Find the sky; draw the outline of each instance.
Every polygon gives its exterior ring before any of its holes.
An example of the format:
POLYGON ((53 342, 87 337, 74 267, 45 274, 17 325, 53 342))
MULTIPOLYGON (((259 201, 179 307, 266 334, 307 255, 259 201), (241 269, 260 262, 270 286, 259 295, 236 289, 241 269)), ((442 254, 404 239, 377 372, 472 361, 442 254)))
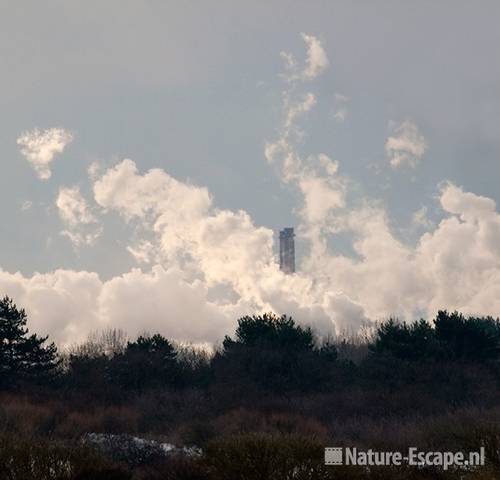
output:
POLYGON ((499 3, 495 1, 341 1, 193 2, 109 0, 105 2, 23 1, 0 0, 0 215, 0 295, 7 294, 28 311, 30 328, 63 344, 80 341, 95 329, 122 328, 132 336, 145 331, 158 332, 178 341, 217 342, 234 329, 238 316, 269 311, 289 314, 323 334, 343 334, 392 316, 405 320, 432 317, 440 308, 496 317, 500 311, 500 189, 500 58, 499 3), (277 263, 277 233, 288 225, 296 228, 297 274, 284 276, 277 263))

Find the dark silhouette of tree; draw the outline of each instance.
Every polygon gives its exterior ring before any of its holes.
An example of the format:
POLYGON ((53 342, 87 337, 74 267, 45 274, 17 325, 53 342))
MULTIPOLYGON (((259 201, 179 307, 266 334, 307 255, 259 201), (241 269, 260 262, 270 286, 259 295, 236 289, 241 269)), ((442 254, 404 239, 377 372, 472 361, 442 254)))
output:
POLYGON ((176 360, 177 354, 173 345, 165 338, 159 334, 149 336, 141 336, 134 342, 128 342, 124 353, 116 355, 110 360, 109 369, 109 374, 111 381, 119 383, 121 386, 135 390, 180 384, 180 370, 176 360))
POLYGON ((390 354, 399 359, 408 360, 426 359, 430 357, 435 357, 439 350, 439 345, 435 338, 435 333, 431 325, 423 319, 410 324, 397 322, 395 319, 391 319, 379 326, 376 333, 375 341, 370 347, 371 351, 381 354, 390 354))
POLYGON ((234 384, 249 382, 255 386, 269 391, 280 392, 299 390, 307 390, 320 388, 325 375, 337 357, 334 345, 325 345, 323 349, 315 347, 313 331, 309 328, 297 325, 293 319, 284 315, 279 317, 272 314, 265 314, 261 316, 246 316, 239 319, 234 339, 226 336, 223 342, 222 350, 216 354, 213 363, 216 375, 219 380, 234 384))
POLYGON ((289 349, 294 348, 300 351, 312 350, 314 346, 314 338, 311 328, 304 328, 296 324, 292 318, 285 315, 278 317, 272 314, 265 314, 261 316, 247 316, 243 317, 238 320, 238 326, 235 333, 236 340, 232 340, 228 335, 224 338, 223 346, 226 351, 238 345, 248 346, 248 347, 265 345, 274 348, 285 348, 289 349))
POLYGON ((39 337, 35 334, 30 335, 26 327, 27 317, 25 310, 17 308, 12 299, 6 296, 0 302, 0 381, 10 385, 22 380, 46 380, 54 376, 60 363, 57 354, 57 349, 53 343, 46 345, 47 337, 39 337))
POLYGON ((444 355, 449 358, 476 360, 484 361, 498 358, 500 355, 500 322, 490 317, 472 317, 466 318, 461 314, 457 312, 449 313, 446 311, 439 311, 434 323, 436 338, 442 346, 444 355))
POLYGON ((92 355, 83 350, 70 354, 66 374, 66 383, 69 387, 81 390, 91 390, 95 396, 102 396, 103 392, 107 392, 109 383, 108 371, 110 360, 105 354, 92 355))
POLYGON ((374 342, 369 346, 373 353, 380 355, 390 355, 396 358, 409 361, 444 360, 454 360, 465 359, 473 361, 485 361, 500 358, 500 322, 490 317, 477 318, 473 317, 466 318, 458 312, 450 313, 443 311, 439 311, 432 325, 423 319, 409 324, 391 319, 378 327, 374 342))

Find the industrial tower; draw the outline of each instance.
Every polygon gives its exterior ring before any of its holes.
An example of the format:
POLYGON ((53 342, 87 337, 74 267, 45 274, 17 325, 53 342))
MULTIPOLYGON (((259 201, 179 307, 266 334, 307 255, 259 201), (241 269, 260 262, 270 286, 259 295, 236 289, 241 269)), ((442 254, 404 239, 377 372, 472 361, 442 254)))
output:
POLYGON ((280 270, 287 274, 295 273, 295 252, 294 237, 295 237, 293 228, 285 228, 281 230, 279 235, 280 241, 280 270))

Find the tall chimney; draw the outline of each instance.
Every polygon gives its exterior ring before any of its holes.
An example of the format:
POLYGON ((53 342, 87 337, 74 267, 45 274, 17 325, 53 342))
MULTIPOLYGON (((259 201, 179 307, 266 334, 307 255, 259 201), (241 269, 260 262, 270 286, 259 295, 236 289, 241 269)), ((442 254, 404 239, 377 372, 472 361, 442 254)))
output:
POLYGON ((293 228, 285 228, 280 231, 280 270, 287 274, 295 273, 295 254, 294 237, 295 237, 293 228))

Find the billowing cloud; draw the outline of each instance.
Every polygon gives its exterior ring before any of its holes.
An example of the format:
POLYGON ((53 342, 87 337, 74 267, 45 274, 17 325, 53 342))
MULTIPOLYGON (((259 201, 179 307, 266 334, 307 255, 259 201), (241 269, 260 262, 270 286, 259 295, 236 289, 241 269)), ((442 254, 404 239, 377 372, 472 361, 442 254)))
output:
POLYGON ((17 143, 20 147, 20 151, 30 163, 35 170, 39 178, 43 180, 48 180, 51 176, 51 171, 50 166, 56 154, 62 153, 66 146, 72 141, 74 137, 72 133, 62 128, 52 128, 44 130, 36 129, 24 132, 18 137, 17 143))
MULTIPOLYGON (((156 236, 156 249, 162 254, 166 261, 172 262, 181 261, 202 271, 208 282, 226 282, 238 277, 239 272, 263 261, 268 263, 272 257, 272 230, 255 227, 247 213, 243 211, 218 210, 212 207, 212 200, 207 189, 178 181, 160 169, 151 170, 143 175, 139 175, 135 162, 127 159, 107 171, 94 185, 95 200, 103 208, 116 211, 128 221, 137 220, 148 233, 153 232, 156 236)), ((141 251, 140 256, 151 256, 153 248, 150 243, 141 243, 142 248, 132 248, 134 252, 141 251)))
MULTIPOLYGON (((36 331, 51 333, 54 338, 65 343, 84 338, 87 332, 96 328, 121 327, 133 335, 143 330, 158 331, 178 340, 215 341, 234 328, 236 318, 244 313, 269 310, 288 313, 326 333, 334 327, 339 331, 354 331, 365 323, 395 315, 408 319, 433 315, 440 308, 457 309, 464 312, 496 315, 500 308, 500 216, 491 200, 465 191, 449 182, 442 189, 439 199, 444 217, 432 232, 425 232, 414 246, 405 245, 393 232, 387 214, 380 206, 368 204, 349 210, 345 209, 335 217, 335 229, 352 234, 355 257, 334 254, 325 249, 319 258, 311 254, 302 265, 300 274, 282 275, 273 260, 272 247, 266 233, 254 226, 246 214, 215 210, 200 221, 200 235, 191 235, 178 260, 188 255, 196 261, 197 268, 188 269, 156 265, 148 272, 136 269, 103 282, 96 273, 59 270, 30 277, 0 271, 0 292, 13 296, 30 313, 30 326, 36 331), (218 295, 214 301, 212 293, 221 288, 228 290, 226 295, 218 295)), ((157 238, 161 252, 164 230, 157 238)))
POLYGON ((345 188, 340 179, 336 176, 338 168, 338 163, 334 162, 326 154, 319 154, 319 163, 324 169, 323 173, 319 167, 309 169, 305 168, 298 180, 298 184, 304 200, 304 205, 301 211, 303 219, 312 225, 322 224, 328 221, 329 216, 334 210, 345 206, 345 188))
POLYGON ((424 137, 414 123, 408 120, 406 120, 394 129, 394 134, 387 139, 385 146, 386 155, 392 167, 396 168, 405 166, 415 168, 422 158, 427 149, 427 145, 424 137))
POLYGON ((450 213, 459 215, 464 221, 478 219, 485 219, 490 218, 495 215, 496 207, 495 201, 487 197, 479 196, 469 192, 465 192, 460 188, 450 183, 445 183, 443 186, 440 201, 444 210, 450 213))
POLYGON ((466 313, 497 315, 500 307, 500 223, 500 215, 492 207, 491 200, 466 192, 452 184, 447 184, 440 194, 440 201, 444 217, 432 232, 425 232, 414 247, 405 244, 397 238, 391 227, 387 214, 381 207, 369 205, 345 213, 337 224, 353 236, 353 246, 358 258, 324 253, 321 258, 310 258, 306 265, 310 274, 325 288, 338 287, 355 302, 363 307, 364 315, 373 320, 386 318, 390 315, 396 315, 406 319, 413 319, 420 315, 434 315, 439 308, 457 309, 466 313))
MULTIPOLYGON (((498 254, 500 239, 498 228, 499 217, 492 200, 469 193, 450 183, 443 184, 440 195, 443 219, 437 226, 427 219, 427 209, 420 210, 413 218, 425 231, 415 245, 406 245, 393 230, 390 219, 384 208, 375 201, 366 199, 358 206, 349 205, 347 201, 349 180, 339 174, 340 165, 324 154, 310 155, 305 159, 301 153, 302 136, 296 134, 296 124, 304 113, 315 106, 311 103, 309 109, 301 108, 304 97, 295 92, 296 86, 292 84, 284 94, 284 120, 280 136, 266 145, 265 156, 271 164, 278 165, 281 180, 298 188, 300 206, 297 210, 300 216, 299 233, 302 238, 309 240, 309 249, 300 268, 302 276, 315 281, 310 296, 323 306, 323 310, 335 324, 338 330, 357 327, 369 320, 379 320, 394 314, 408 320, 421 315, 433 315, 439 308, 460 309, 465 312, 494 314, 500 305, 497 299, 500 289, 497 279, 500 271, 498 254), (331 253, 329 244, 334 243, 337 233, 351 239, 354 257, 331 253), (489 284, 489 308, 481 310, 478 299, 485 300, 484 284, 489 284), (464 250, 469 253, 460 255, 464 250)), ((395 129, 394 135, 387 140, 386 149, 393 166, 416 166, 427 149, 425 140, 413 123, 406 121, 395 129)))
POLYGON ((68 343, 84 340, 88 332, 105 327, 105 323, 100 318, 98 300, 103 285, 97 273, 57 270, 53 272, 44 274, 36 273, 30 277, 26 277, 17 272, 13 274, 0 270, 0 292, 4 295, 8 295, 15 299, 16 303, 26 309, 29 315, 29 328, 33 331, 50 335, 52 339, 68 343))
POLYGON ((139 175, 134 161, 126 159, 109 170, 94 183, 94 193, 96 202, 103 208, 117 211, 128 220, 135 217, 146 218, 156 215, 160 212, 172 221, 183 223, 205 213, 211 205, 212 200, 206 188, 194 186, 178 181, 161 169, 152 169, 145 175, 139 175))
POLYGON ((100 316, 108 325, 124 327, 133 336, 145 331, 154 332, 159 331, 180 341, 213 342, 220 340, 223 333, 231 330, 235 324, 232 308, 226 308, 208 300, 208 289, 202 281, 187 281, 183 272, 175 268, 167 269, 156 265, 148 274, 136 269, 104 283, 99 300, 100 316))
MULTIPOLYGON (((140 175, 133 160, 125 160, 106 172, 94 183, 94 192, 97 203, 109 211, 115 211, 127 221, 136 223, 136 227, 143 232, 144 239, 128 247, 129 252, 141 263, 150 263, 152 259, 165 266, 175 266, 185 272, 189 281, 201 281, 209 289, 226 288, 235 301, 223 304, 225 309, 233 309, 242 302, 254 309, 282 311, 280 306, 293 307, 293 311, 308 312, 311 308, 322 310, 321 305, 314 305, 315 300, 309 297, 308 280, 297 277, 293 281, 280 272, 275 260, 272 229, 255 226, 247 212, 216 209, 213 205, 211 197, 205 188, 181 182, 174 179, 165 172, 155 169, 140 175), (295 289, 295 294, 291 294, 290 289, 295 289)), ((321 321, 324 323, 327 317, 323 314, 321 321)))
POLYGON ((101 229, 96 226, 98 221, 80 192, 80 188, 76 186, 74 187, 66 187, 60 188, 56 203, 61 220, 68 227, 60 233, 68 238, 77 247, 84 245, 92 245, 100 235, 101 229))
POLYGON ((84 340, 89 331, 111 327, 122 328, 133 336, 146 331, 155 332, 159 331, 177 340, 206 341, 218 341, 224 332, 230 331, 235 326, 235 316, 244 312, 236 309, 225 309, 207 299, 207 288, 200 282, 186 282, 181 271, 174 269, 166 270, 158 266, 147 274, 137 269, 103 282, 97 273, 62 270, 25 277, 19 273, 11 274, 0 270, 0 291, 13 297, 19 305, 24 306, 29 314, 29 326, 32 330, 51 334, 51 338, 65 345, 84 340))
MULTIPOLYGON (((234 329, 236 319, 244 314, 268 311, 286 313, 324 333, 355 331, 364 324, 392 316, 408 319, 434 315, 439 308, 456 309, 464 312, 496 315, 500 309, 500 217, 494 200, 474 194, 448 181, 440 184, 435 224, 428 220, 425 206, 414 214, 413 222, 423 234, 410 244, 400 238, 385 208, 377 200, 357 197, 353 203, 351 181, 342 174, 342 164, 323 152, 303 154, 304 136, 301 122, 319 101, 313 93, 301 90, 329 64, 322 48, 314 37, 304 36, 308 50, 305 70, 299 70, 293 56, 285 55, 289 71, 283 98, 283 120, 276 138, 266 144, 264 155, 290 189, 295 189, 297 199, 298 237, 308 246, 297 274, 285 275, 277 267, 273 230, 256 224, 247 211, 220 209, 206 187, 179 180, 160 168, 142 172, 134 161, 126 158, 105 171, 95 163, 89 171, 96 205, 91 208, 77 187, 60 189, 57 204, 61 218, 73 239, 97 224, 103 210, 133 226, 133 237, 125 248, 144 269, 135 268, 105 281, 96 273, 59 270, 29 277, 0 270, 0 290, 27 308, 31 321, 30 327, 65 343, 84 338, 90 330, 107 327, 125 328, 132 336, 144 330, 158 331, 174 339, 213 343, 234 329), (353 255, 341 254, 331 247, 339 234, 351 245, 353 255)), ((426 151, 425 141, 415 125, 408 121, 401 124, 387 141, 386 150, 393 166, 415 166, 426 151)))
POLYGON ((80 191, 80 187, 66 187, 60 188, 56 203, 62 220, 71 226, 75 226, 81 224, 86 224, 95 223, 96 219, 90 210, 80 191))

